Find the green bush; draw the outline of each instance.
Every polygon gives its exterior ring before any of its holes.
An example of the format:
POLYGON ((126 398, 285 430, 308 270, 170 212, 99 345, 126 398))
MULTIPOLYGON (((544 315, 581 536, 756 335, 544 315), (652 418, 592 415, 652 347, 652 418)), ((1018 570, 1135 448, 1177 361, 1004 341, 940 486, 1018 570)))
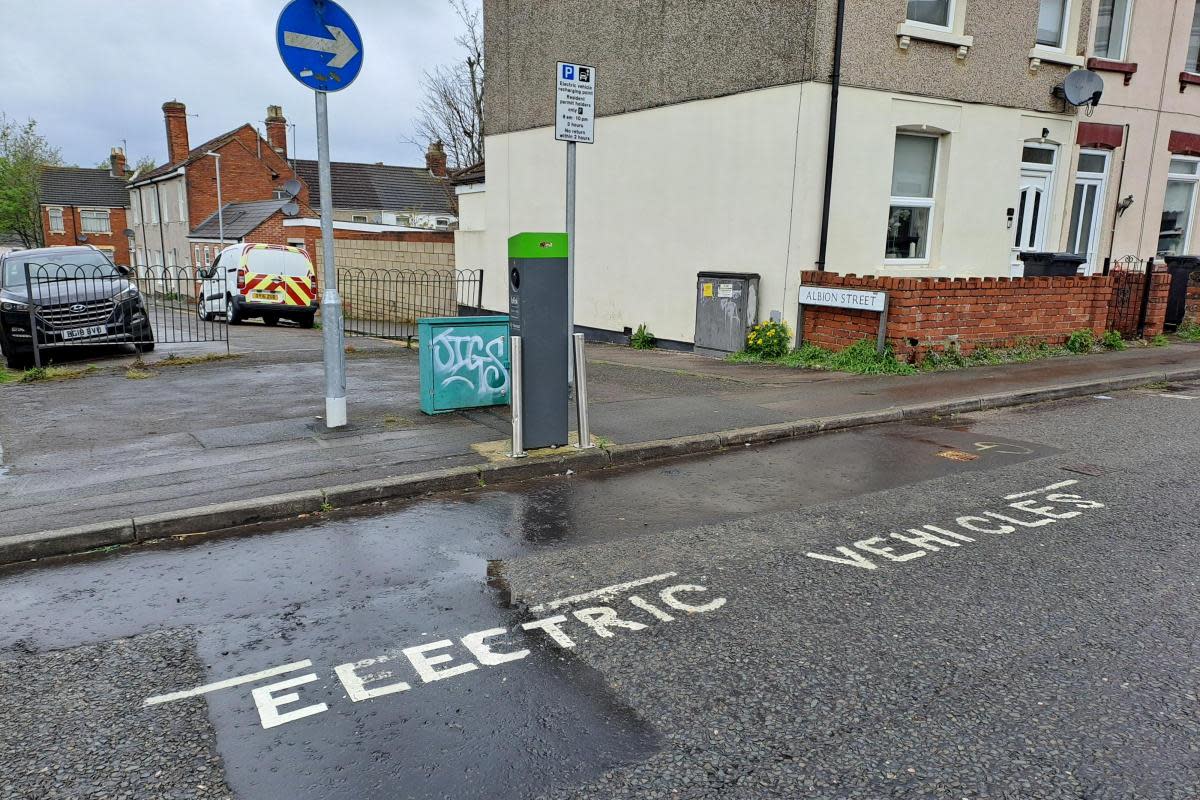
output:
POLYGON ((1167 336, 1163 334, 1156 334, 1150 341, 1150 345, 1157 347, 1165 346, 1169 344, 1169 340, 1167 336))
POLYGON ((648 330, 645 323, 641 323, 630 339, 630 345, 635 349, 646 350, 655 348, 657 340, 655 336, 648 330))
POLYGON ((780 358, 786 355, 790 349, 791 333, 786 323, 767 320, 754 326, 747 335, 745 350, 749 354, 768 359, 780 358))
POLYGON ((1179 327, 1176 332, 1177 336, 1182 339, 1193 342, 1200 341, 1200 323, 1195 319, 1186 319, 1179 327))
POLYGON ((1066 349, 1073 353, 1087 353, 1092 349, 1096 342, 1094 333, 1089 329, 1080 329, 1070 334, 1067 339, 1065 345, 1066 349))
POLYGON ((1108 330, 1102 337, 1100 343, 1105 349, 1120 351, 1125 350, 1127 346, 1123 338, 1119 332, 1114 330, 1108 330))

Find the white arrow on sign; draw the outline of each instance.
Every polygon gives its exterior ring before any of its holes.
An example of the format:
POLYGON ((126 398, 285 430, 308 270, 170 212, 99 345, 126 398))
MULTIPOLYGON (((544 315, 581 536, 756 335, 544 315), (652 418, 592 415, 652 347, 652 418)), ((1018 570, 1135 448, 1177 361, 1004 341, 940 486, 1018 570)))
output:
POLYGON ((330 39, 312 35, 295 33, 289 31, 285 32, 284 43, 290 46, 322 52, 333 53, 334 57, 326 65, 331 68, 339 68, 344 66, 360 52, 355 45, 340 27, 325 25, 334 38, 330 39))

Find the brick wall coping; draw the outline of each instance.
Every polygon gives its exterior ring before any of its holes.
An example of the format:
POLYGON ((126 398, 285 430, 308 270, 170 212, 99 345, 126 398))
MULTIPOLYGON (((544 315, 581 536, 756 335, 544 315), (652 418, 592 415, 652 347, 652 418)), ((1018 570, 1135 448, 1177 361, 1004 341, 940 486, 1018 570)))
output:
POLYGON ((801 282, 806 285, 839 286, 883 290, 965 289, 1003 286, 1009 288, 1079 288, 1106 284, 1112 277, 1102 275, 1082 276, 1030 277, 927 277, 913 278, 831 273, 811 270, 801 272, 801 282))

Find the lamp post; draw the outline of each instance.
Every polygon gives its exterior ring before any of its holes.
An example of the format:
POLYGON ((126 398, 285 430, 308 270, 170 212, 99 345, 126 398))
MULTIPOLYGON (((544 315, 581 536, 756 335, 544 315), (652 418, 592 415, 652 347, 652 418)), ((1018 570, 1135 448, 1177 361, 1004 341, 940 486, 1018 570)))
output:
POLYGON ((216 180, 217 196, 220 249, 223 249, 224 243, 223 216, 223 210, 221 190, 221 181, 220 154, 212 151, 207 151, 206 155, 216 158, 216 180))

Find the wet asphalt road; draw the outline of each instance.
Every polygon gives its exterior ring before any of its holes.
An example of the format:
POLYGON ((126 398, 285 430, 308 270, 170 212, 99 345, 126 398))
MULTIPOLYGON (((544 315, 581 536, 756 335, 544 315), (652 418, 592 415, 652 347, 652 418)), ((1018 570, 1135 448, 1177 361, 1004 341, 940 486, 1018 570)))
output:
POLYGON ((0 797, 478 798, 571 797, 830 797, 1193 798, 1200 795, 1200 612, 1196 597, 1198 482, 1200 387, 1159 388, 930 424, 884 426, 601 476, 566 476, 503 492, 487 490, 194 543, 136 549, 0 572, 0 797), (186 698, 144 701, 261 672, 274 673, 186 698), (573 601, 570 596, 643 579, 643 584, 573 601), (1065 481, 1078 483, 1011 500, 1007 497, 1065 481), (912 528, 935 536, 914 545, 912 528))

